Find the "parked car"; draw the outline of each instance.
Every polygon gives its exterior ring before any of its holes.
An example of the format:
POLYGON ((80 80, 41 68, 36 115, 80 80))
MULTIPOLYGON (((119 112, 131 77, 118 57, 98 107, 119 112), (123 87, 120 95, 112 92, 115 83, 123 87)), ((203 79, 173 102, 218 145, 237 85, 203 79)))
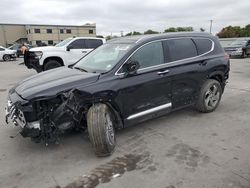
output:
POLYGON ((249 54, 250 56, 250 39, 243 39, 245 38, 241 39, 240 38, 236 40, 231 43, 228 47, 224 47, 224 49, 229 56, 236 56, 244 58, 248 56, 249 54))
POLYGON ((7 48, 0 46, 0 58, 1 60, 8 61, 12 59, 12 58, 16 58, 16 50, 11 50, 7 48))
MULTIPOLYGON (((22 54, 21 49, 22 45, 20 44, 13 44, 12 46, 8 47, 8 49, 15 50, 16 50, 16 55, 18 58, 24 55, 22 54)), ((29 50, 32 48, 32 45, 28 44, 27 46, 29 50)))
POLYGON ((89 37, 76 37, 72 38, 69 38, 59 43, 55 46, 37 47, 30 50, 29 50, 27 58, 25 62, 25 64, 29 69, 33 68, 34 69, 38 72, 44 71, 63 66, 67 66, 71 65, 75 63, 82 57, 94 49, 105 43, 105 39, 89 37))
POLYGON ((194 106, 198 111, 206 113, 214 111, 219 104, 229 75, 229 59, 216 37, 206 33, 197 33, 172 33, 155 35, 123 37, 112 40, 101 46, 80 60, 73 67, 63 67, 41 73, 24 80, 9 91, 8 102, 6 110, 6 121, 11 120, 16 125, 21 127, 21 133, 23 137, 31 137, 35 142, 43 141, 47 143, 56 141, 61 133, 70 129, 87 130, 96 154, 100 156, 110 155, 113 151, 116 144, 115 129, 119 129, 145 121, 188 106, 194 106))

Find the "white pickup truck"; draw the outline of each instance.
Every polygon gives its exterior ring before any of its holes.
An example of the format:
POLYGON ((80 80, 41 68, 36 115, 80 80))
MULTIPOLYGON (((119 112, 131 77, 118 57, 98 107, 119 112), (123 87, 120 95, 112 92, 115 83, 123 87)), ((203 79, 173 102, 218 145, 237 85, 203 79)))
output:
POLYGON ((62 66, 67 66, 71 65, 75 63, 81 58, 94 49, 106 42, 105 39, 100 38, 86 37, 76 37, 72 38, 68 38, 63 41, 59 43, 55 46, 37 47, 30 49, 25 59, 25 64, 29 69, 33 68, 34 69, 38 72, 44 71, 62 66))

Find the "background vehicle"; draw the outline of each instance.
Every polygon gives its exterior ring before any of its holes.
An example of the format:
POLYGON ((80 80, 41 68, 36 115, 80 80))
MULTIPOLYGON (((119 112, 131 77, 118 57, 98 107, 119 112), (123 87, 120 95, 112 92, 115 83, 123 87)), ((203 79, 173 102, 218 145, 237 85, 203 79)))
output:
MULTIPOLYGON (((19 57, 23 56, 23 55, 20 49, 21 49, 22 45, 20 44, 14 44, 11 46, 7 48, 11 50, 16 50, 16 56, 19 57)), ((32 47, 33 46, 29 44, 27 45, 28 49, 31 49, 32 47)))
POLYGON ((57 140, 58 135, 68 129, 87 129, 91 141, 95 151, 98 156, 110 155, 114 150, 116 142, 114 129, 120 129, 150 119, 161 116, 172 111, 189 106, 194 105, 198 111, 206 113, 214 111, 219 104, 229 75, 229 60, 216 37, 205 33, 174 33, 169 34, 129 37, 124 37, 109 41, 78 61, 74 66, 55 69, 31 77, 18 84, 9 92, 6 119, 10 119, 17 125, 22 127, 21 134, 25 137, 30 137, 34 140, 49 142, 57 140))
POLYGON ((241 39, 242 38, 238 39, 232 42, 228 47, 224 47, 224 49, 229 56, 238 56, 244 58, 248 56, 249 54, 250 56, 250 39, 243 39, 245 38, 241 39))
POLYGON ((105 39, 98 38, 84 37, 76 37, 74 38, 70 38, 66 39, 60 43, 55 46, 39 47, 33 48, 29 50, 27 60, 24 64, 29 68, 33 68, 38 72, 44 71, 62 66, 67 66, 75 63, 82 57, 94 49, 105 43, 105 39))
POLYGON ((5 48, 1 46, 0 47, 0 59, 6 61, 8 61, 12 59, 12 58, 16 58, 16 50, 11 50, 7 48, 5 48))

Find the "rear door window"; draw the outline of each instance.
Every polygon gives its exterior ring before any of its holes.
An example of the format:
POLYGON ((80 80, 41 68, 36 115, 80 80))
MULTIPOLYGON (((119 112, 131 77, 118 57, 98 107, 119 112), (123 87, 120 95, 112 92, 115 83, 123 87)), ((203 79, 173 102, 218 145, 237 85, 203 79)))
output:
POLYGON ((103 41, 98 39, 87 39, 86 42, 86 47, 90 49, 94 49, 102 45, 103 43, 103 41))
POLYGON ((166 41, 169 49, 170 57, 171 55, 171 60, 174 61, 185 59, 197 56, 198 55, 196 47, 192 39, 188 38, 182 38, 178 39, 171 39, 166 41))
POLYGON ((213 43, 211 40, 207 39, 197 38, 195 38, 193 39, 197 47, 198 53, 200 55, 204 54, 210 51, 211 51, 213 43))

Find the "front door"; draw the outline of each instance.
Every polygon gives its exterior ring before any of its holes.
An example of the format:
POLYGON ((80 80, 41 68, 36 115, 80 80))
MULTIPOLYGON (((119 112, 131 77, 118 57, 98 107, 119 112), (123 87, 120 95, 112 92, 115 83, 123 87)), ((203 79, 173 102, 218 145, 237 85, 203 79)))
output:
MULTIPOLYGON (((116 102, 120 107, 125 124, 125 126, 128 125, 134 121, 138 122, 138 121, 152 118, 152 116, 156 116, 160 114, 168 112, 171 108, 171 81, 168 75, 168 70, 161 67, 166 63, 164 56, 162 42, 158 41, 147 44, 143 46, 132 55, 127 62, 133 61, 137 61, 140 66, 139 70, 133 75, 129 75, 123 78, 121 78, 116 86, 118 89, 117 93, 116 102)), ((123 73, 120 70, 119 74, 123 73)))

